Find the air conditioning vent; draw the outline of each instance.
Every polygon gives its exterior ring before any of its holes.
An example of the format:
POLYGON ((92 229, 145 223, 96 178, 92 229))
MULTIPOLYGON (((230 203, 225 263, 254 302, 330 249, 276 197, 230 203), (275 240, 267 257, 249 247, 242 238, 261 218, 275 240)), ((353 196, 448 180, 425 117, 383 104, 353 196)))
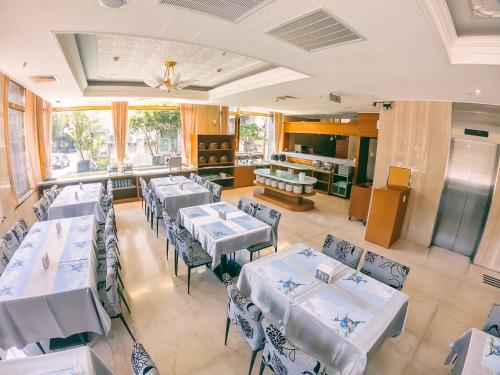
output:
POLYGON ((276 102, 283 101, 298 99, 298 97, 289 95, 285 95, 281 96, 277 96, 275 99, 276 102))
POLYGON ((30 78, 33 82, 38 83, 49 83, 58 82, 58 78, 54 75, 36 75, 34 76, 30 76, 30 78))
POLYGON ((312 52, 329 47, 364 40, 361 36, 322 9, 313 12, 297 18, 268 31, 267 33, 295 46, 306 50, 312 52))
POLYGON ((237 23, 257 10, 271 2, 273 0, 160 0, 159 5, 171 5, 179 7, 186 8, 200 12, 223 18, 229 21, 237 23))

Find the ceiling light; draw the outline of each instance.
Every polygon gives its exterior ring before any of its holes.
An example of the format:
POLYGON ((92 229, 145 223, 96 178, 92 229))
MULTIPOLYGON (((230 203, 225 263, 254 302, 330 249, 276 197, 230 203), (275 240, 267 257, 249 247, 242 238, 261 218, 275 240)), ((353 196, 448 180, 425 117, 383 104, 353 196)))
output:
POLYGON ((479 89, 475 89, 475 90, 468 93, 469 96, 477 96, 481 95, 481 90, 479 89))
POLYGON ((107 8, 114 9, 118 9, 123 7, 127 4, 127 0, 99 0, 99 4, 104 7, 107 8))
POLYGON ((154 88, 158 88, 163 91, 169 92, 174 91, 179 91, 195 82, 195 80, 180 81, 180 73, 175 73, 175 67, 177 63, 174 61, 168 60, 164 62, 165 70, 163 77, 159 76, 156 74, 152 73, 150 79, 144 81, 147 85, 154 88))

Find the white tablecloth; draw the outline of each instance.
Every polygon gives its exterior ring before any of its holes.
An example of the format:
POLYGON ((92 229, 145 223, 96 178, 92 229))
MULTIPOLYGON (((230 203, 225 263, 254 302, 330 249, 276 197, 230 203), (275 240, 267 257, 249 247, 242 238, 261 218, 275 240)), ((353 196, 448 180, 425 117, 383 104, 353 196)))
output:
POLYGON ((102 191, 102 183, 92 183, 90 184, 83 184, 81 189, 79 185, 73 185, 64 187, 63 189, 50 206, 48 210, 48 220, 52 220, 89 215, 94 215, 99 223, 105 223, 105 215, 101 207, 100 202, 102 191))
POLYGON ((58 337, 67 337, 73 334, 84 332, 93 332, 104 336, 108 333, 111 325, 109 317, 100 302, 96 287, 96 273, 97 263, 94 247, 95 234, 97 225, 94 216, 81 217, 35 223, 14 255, 0 278, 0 347, 6 350, 13 346, 21 348, 30 343, 58 337), (47 270, 43 268, 41 257, 47 253, 50 262, 47 270), (61 222, 61 232, 57 234, 56 223, 61 222))
POLYGON ((226 254, 249 247, 255 244, 272 240, 272 228, 268 225, 245 213, 233 206, 224 202, 216 203, 187 208, 180 209, 177 218, 177 222, 188 230, 201 244, 203 248, 213 259, 212 268, 215 268, 220 262, 220 258, 222 254, 226 254), (219 211, 226 211, 226 220, 219 218, 219 211))
POLYGON ((457 375, 462 374, 485 375, 500 374, 500 339, 475 328, 472 328, 456 341, 452 344, 450 353, 445 361, 446 365, 454 364, 452 374, 457 375))
POLYGON ((264 315, 275 324, 300 348, 331 368, 332 374, 363 374, 367 363, 367 357, 381 345, 386 338, 399 335, 404 327, 408 306, 408 297, 404 294, 352 269, 333 259, 302 244, 296 244, 284 250, 244 265, 238 281, 238 286, 243 294, 251 299, 262 311, 264 315), (329 285, 315 278, 317 264, 325 264, 334 270, 333 282, 329 285))
POLYGON ((211 202, 211 194, 209 190, 188 179, 183 176, 173 176, 171 180, 169 177, 153 179, 150 182, 152 188, 160 201, 167 211, 170 217, 176 218, 178 211, 182 208, 207 204, 211 202), (181 183, 183 186, 181 189, 181 183))
POLYGON ((78 375, 82 374, 97 375, 112 375, 113 373, 101 360, 97 355, 94 350, 86 346, 76 348, 47 354, 9 360, 4 360, 0 361, 0 374, 17 375, 78 375))

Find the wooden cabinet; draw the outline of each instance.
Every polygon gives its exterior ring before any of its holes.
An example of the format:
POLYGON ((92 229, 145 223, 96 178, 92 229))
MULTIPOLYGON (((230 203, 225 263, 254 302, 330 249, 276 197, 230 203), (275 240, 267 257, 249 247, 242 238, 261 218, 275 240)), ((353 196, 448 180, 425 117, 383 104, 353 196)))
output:
POLYGON ((410 188, 406 187, 387 186, 382 188, 373 189, 373 192, 365 239, 372 242, 388 248, 400 237, 410 193, 410 188))
POLYGON ((349 220, 354 219, 362 220, 365 225, 367 221, 372 191, 372 185, 367 183, 366 184, 356 185, 353 186, 351 192, 351 197, 348 215, 349 216, 349 220))
POLYGON ((248 166, 234 166, 234 187, 237 188, 252 186, 255 179, 254 169, 255 170, 257 166, 248 166))

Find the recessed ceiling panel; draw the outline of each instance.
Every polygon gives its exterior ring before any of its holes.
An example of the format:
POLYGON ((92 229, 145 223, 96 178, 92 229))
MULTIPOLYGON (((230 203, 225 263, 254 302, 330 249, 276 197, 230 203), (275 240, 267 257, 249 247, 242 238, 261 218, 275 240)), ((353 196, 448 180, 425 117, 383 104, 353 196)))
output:
POLYGON ((223 18, 229 21, 238 22, 252 13, 261 7, 272 1, 273 0, 160 0, 160 5, 172 5, 193 10, 211 15, 223 18))
POLYGON ((363 40, 361 36, 322 9, 313 12, 295 19, 279 26, 267 32, 267 33, 293 45, 311 52, 328 47, 363 40))
POLYGON ((447 0, 447 4, 451 14, 457 35, 459 36, 491 36, 500 35, 500 3, 496 0, 447 0))
POLYGON ((88 81, 142 82, 150 78, 152 73, 163 76, 165 60, 173 60, 177 62, 175 71, 180 74, 183 81, 194 80, 193 85, 204 88, 212 88, 231 81, 272 68, 272 65, 253 58, 215 49, 202 47, 190 44, 176 42, 116 35, 100 34, 76 34, 76 41, 86 76, 88 81))

